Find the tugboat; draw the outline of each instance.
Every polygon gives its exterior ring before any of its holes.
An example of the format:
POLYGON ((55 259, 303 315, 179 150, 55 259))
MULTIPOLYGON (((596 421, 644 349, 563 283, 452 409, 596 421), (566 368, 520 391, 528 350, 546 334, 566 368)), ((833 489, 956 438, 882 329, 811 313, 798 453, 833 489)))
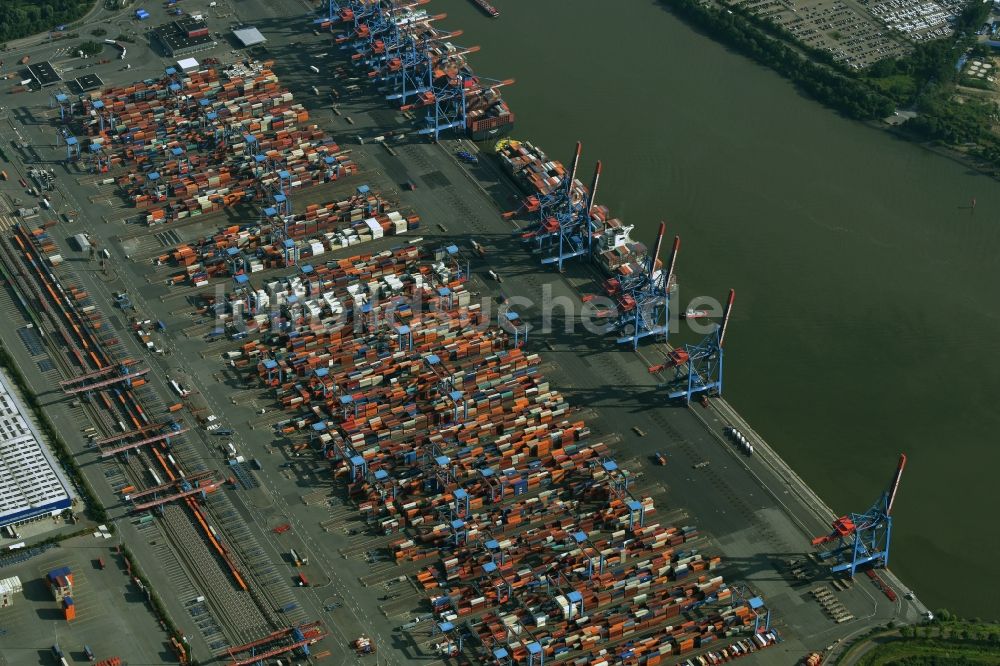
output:
POLYGON ((498 18, 500 15, 499 11, 493 6, 484 0, 472 0, 472 2, 484 12, 488 15, 493 18, 498 18))

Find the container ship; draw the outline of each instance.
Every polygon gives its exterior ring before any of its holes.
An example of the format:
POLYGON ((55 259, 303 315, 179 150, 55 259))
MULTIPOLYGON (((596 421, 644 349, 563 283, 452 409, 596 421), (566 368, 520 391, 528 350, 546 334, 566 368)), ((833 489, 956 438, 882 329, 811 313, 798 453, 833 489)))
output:
POLYGON ((515 116, 498 92, 492 89, 486 89, 479 94, 469 99, 467 112, 469 117, 467 132, 469 137, 474 141, 486 141, 506 136, 513 129, 515 116))
MULTIPOLYGON (((550 194, 564 182, 567 176, 567 169, 561 162, 549 158, 541 149, 526 141, 503 139, 496 144, 495 150, 503 168, 522 192, 527 195, 529 208, 537 204, 537 199, 550 194)), ((610 277, 617 277, 639 271, 647 259, 648 250, 646 245, 631 238, 633 227, 612 216, 609 209, 602 205, 594 205, 591 211, 592 234, 595 247, 594 260, 610 277)), ((576 203, 590 197, 589 189, 576 178, 571 187, 571 196, 576 203)))
POLYGON ((500 12, 492 5, 484 0, 471 0, 476 6, 489 16, 493 18, 497 18, 500 16, 500 12))

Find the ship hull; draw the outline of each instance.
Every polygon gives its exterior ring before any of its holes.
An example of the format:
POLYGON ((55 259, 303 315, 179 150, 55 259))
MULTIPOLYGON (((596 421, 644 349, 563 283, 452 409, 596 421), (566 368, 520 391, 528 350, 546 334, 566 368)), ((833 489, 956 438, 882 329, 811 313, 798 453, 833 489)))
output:
POLYGON ((489 118, 473 122, 469 128, 468 135, 473 141, 486 141, 498 139, 509 135, 513 129, 515 121, 514 114, 509 114, 505 116, 496 118, 489 118))

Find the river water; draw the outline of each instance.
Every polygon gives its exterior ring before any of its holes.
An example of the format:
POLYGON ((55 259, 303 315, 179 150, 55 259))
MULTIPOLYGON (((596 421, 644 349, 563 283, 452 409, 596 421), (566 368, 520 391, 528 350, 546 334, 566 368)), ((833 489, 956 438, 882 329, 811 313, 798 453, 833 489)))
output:
POLYGON ((458 43, 484 47, 471 60, 481 76, 518 79, 504 94, 519 117, 514 137, 531 140, 568 164, 576 140, 585 142, 581 172, 588 180, 595 159, 605 162, 599 199, 650 241, 661 218, 684 239, 677 269, 684 299, 704 293, 721 299, 730 286, 738 293, 727 341, 726 396, 837 513, 866 511, 889 483, 900 451, 910 458, 896 502, 891 567, 930 607, 947 607, 969 616, 998 617, 1000 532, 993 523, 998 504, 1000 359, 993 351, 1000 337, 1000 309, 995 286, 1000 253, 1000 185, 952 161, 839 116, 802 96, 781 78, 687 27, 651 0, 494 0, 504 15, 488 20, 467 0, 433 0, 432 11, 449 13, 444 25, 465 30, 458 43))

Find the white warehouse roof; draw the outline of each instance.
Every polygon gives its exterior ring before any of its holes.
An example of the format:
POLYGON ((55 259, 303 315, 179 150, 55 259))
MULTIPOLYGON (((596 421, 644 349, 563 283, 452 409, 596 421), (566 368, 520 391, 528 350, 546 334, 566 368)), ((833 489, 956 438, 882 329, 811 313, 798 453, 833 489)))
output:
POLYGON ((16 523, 47 514, 55 514, 71 506, 72 502, 69 486, 35 428, 19 398, 14 394, 9 378, 0 370, 0 526, 16 523))
POLYGON ((245 48, 251 46, 265 42, 266 40, 259 30, 254 27, 246 27, 244 28, 236 29, 232 32, 245 48))
POLYGON ((22 584, 18 576, 13 576, 0 580, 0 597, 4 596, 8 596, 22 592, 22 584))
POLYGON ((186 58, 177 61, 177 64, 181 71, 186 71, 196 69, 199 67, 199 62, 194 58, 186 58))

